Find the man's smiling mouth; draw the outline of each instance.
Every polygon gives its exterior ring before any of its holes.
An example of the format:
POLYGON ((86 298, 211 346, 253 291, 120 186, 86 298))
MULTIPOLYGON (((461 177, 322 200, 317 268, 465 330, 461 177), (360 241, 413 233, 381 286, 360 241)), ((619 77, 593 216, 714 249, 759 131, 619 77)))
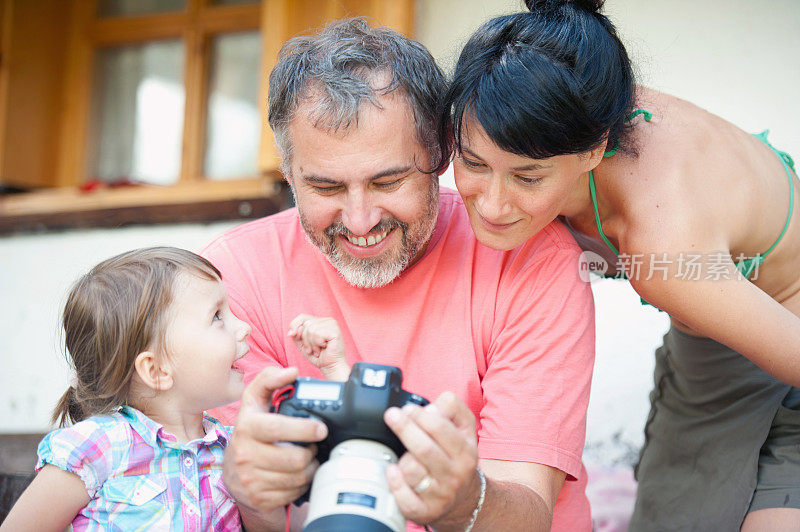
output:
POLYGON ((365 237, 346 236, 347 240, 352 244, 356 245, 360 247, 368 247, 380 243, 388 234, 391 230, 391 229, 375 235, 371 235, 365 238, 365 237))

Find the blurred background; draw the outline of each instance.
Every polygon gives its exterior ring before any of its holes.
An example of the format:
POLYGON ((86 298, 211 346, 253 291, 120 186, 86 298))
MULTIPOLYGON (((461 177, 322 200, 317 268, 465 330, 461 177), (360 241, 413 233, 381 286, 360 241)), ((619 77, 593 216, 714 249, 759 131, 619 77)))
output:
MULTIPOLYGON (((52 407, 68 383, 68 369, 61 350, 58 317, 70 284, 99 260, 127 249, 152 245, 172 245, 197 250, 214 235, 242 221, 272 213, 289 205, 265 116, 266 78, 283 40, 344 15, 364 15, 414 37, 427 46, 445 71, 450 72, 462 45, 479 24, 493 16, 523 9, 517 0, 2 0, 0 16, 0 363, 0 472, 13 470, 14 435, 47 432, 52 407)), ((640 83, 686 98, 753 133, 770 127, 773 144, 800 158, 800 31, 800 3, 796 0, 647 0, 607 0, 605 8, 633 57, 640 83)), ((650 307, 642 307, 628 284, 603 279, 593 284, 597 310, 597 361, 589 412, 585 458, 590 467, 627 472, 642 442, 653 365, 653 353, 667 327, 667 318, 650 307)), ((443 176, 442 185, 454 188, 450 171, 443 176)))

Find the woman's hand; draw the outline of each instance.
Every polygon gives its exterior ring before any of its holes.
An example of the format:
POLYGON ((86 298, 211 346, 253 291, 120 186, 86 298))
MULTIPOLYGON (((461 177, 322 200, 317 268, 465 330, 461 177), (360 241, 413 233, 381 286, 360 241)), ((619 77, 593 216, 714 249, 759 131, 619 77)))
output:
POLYGON ((334 318, 318 317, 302 314, 296 317, 290 324, 287 335, 292 338, 298 348, 310 362, 320 369, 326 379, 334 381, 346 381, 350 373, 350 367, 346 361, 345 348, 340 328, 334 318))

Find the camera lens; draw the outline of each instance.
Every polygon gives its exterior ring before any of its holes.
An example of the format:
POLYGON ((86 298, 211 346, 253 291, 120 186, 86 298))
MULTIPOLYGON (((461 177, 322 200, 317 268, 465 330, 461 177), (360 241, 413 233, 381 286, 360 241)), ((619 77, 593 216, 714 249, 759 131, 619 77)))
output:
POLYGON ((389 465, 397 462, 397 456, 389 447, 374 441, 362 439, 352 439, 341 443, 333 449, 328 460, 320 466, 315 475, 311 489, 309 511, 303 530, 309 532, 404 532, 407 523, 399 510, 387 484, 385 471, 389 465))

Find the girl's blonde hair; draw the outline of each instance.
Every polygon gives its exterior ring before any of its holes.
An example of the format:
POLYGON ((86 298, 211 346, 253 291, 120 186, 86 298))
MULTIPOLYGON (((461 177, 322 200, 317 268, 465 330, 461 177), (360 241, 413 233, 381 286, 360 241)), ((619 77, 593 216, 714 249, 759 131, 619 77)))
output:
POLYGON ((108 413, 126 403, 135 369, 134 363, 138 353, 163 347, 166 326, 166 311, 172 300, 174 282, 178 274, 182 272, 211 280, 221 280, 221 274, 209 261, 187 250, 169 247, 151 247, 126 252, 101 262, 75 283, 68 297, 63 314, 63 323, 67 353, 75 372, 76 379, 61 398, 52 415, 52 422, 64 426, 69 421, 76 423, 92 415, 108 413))

